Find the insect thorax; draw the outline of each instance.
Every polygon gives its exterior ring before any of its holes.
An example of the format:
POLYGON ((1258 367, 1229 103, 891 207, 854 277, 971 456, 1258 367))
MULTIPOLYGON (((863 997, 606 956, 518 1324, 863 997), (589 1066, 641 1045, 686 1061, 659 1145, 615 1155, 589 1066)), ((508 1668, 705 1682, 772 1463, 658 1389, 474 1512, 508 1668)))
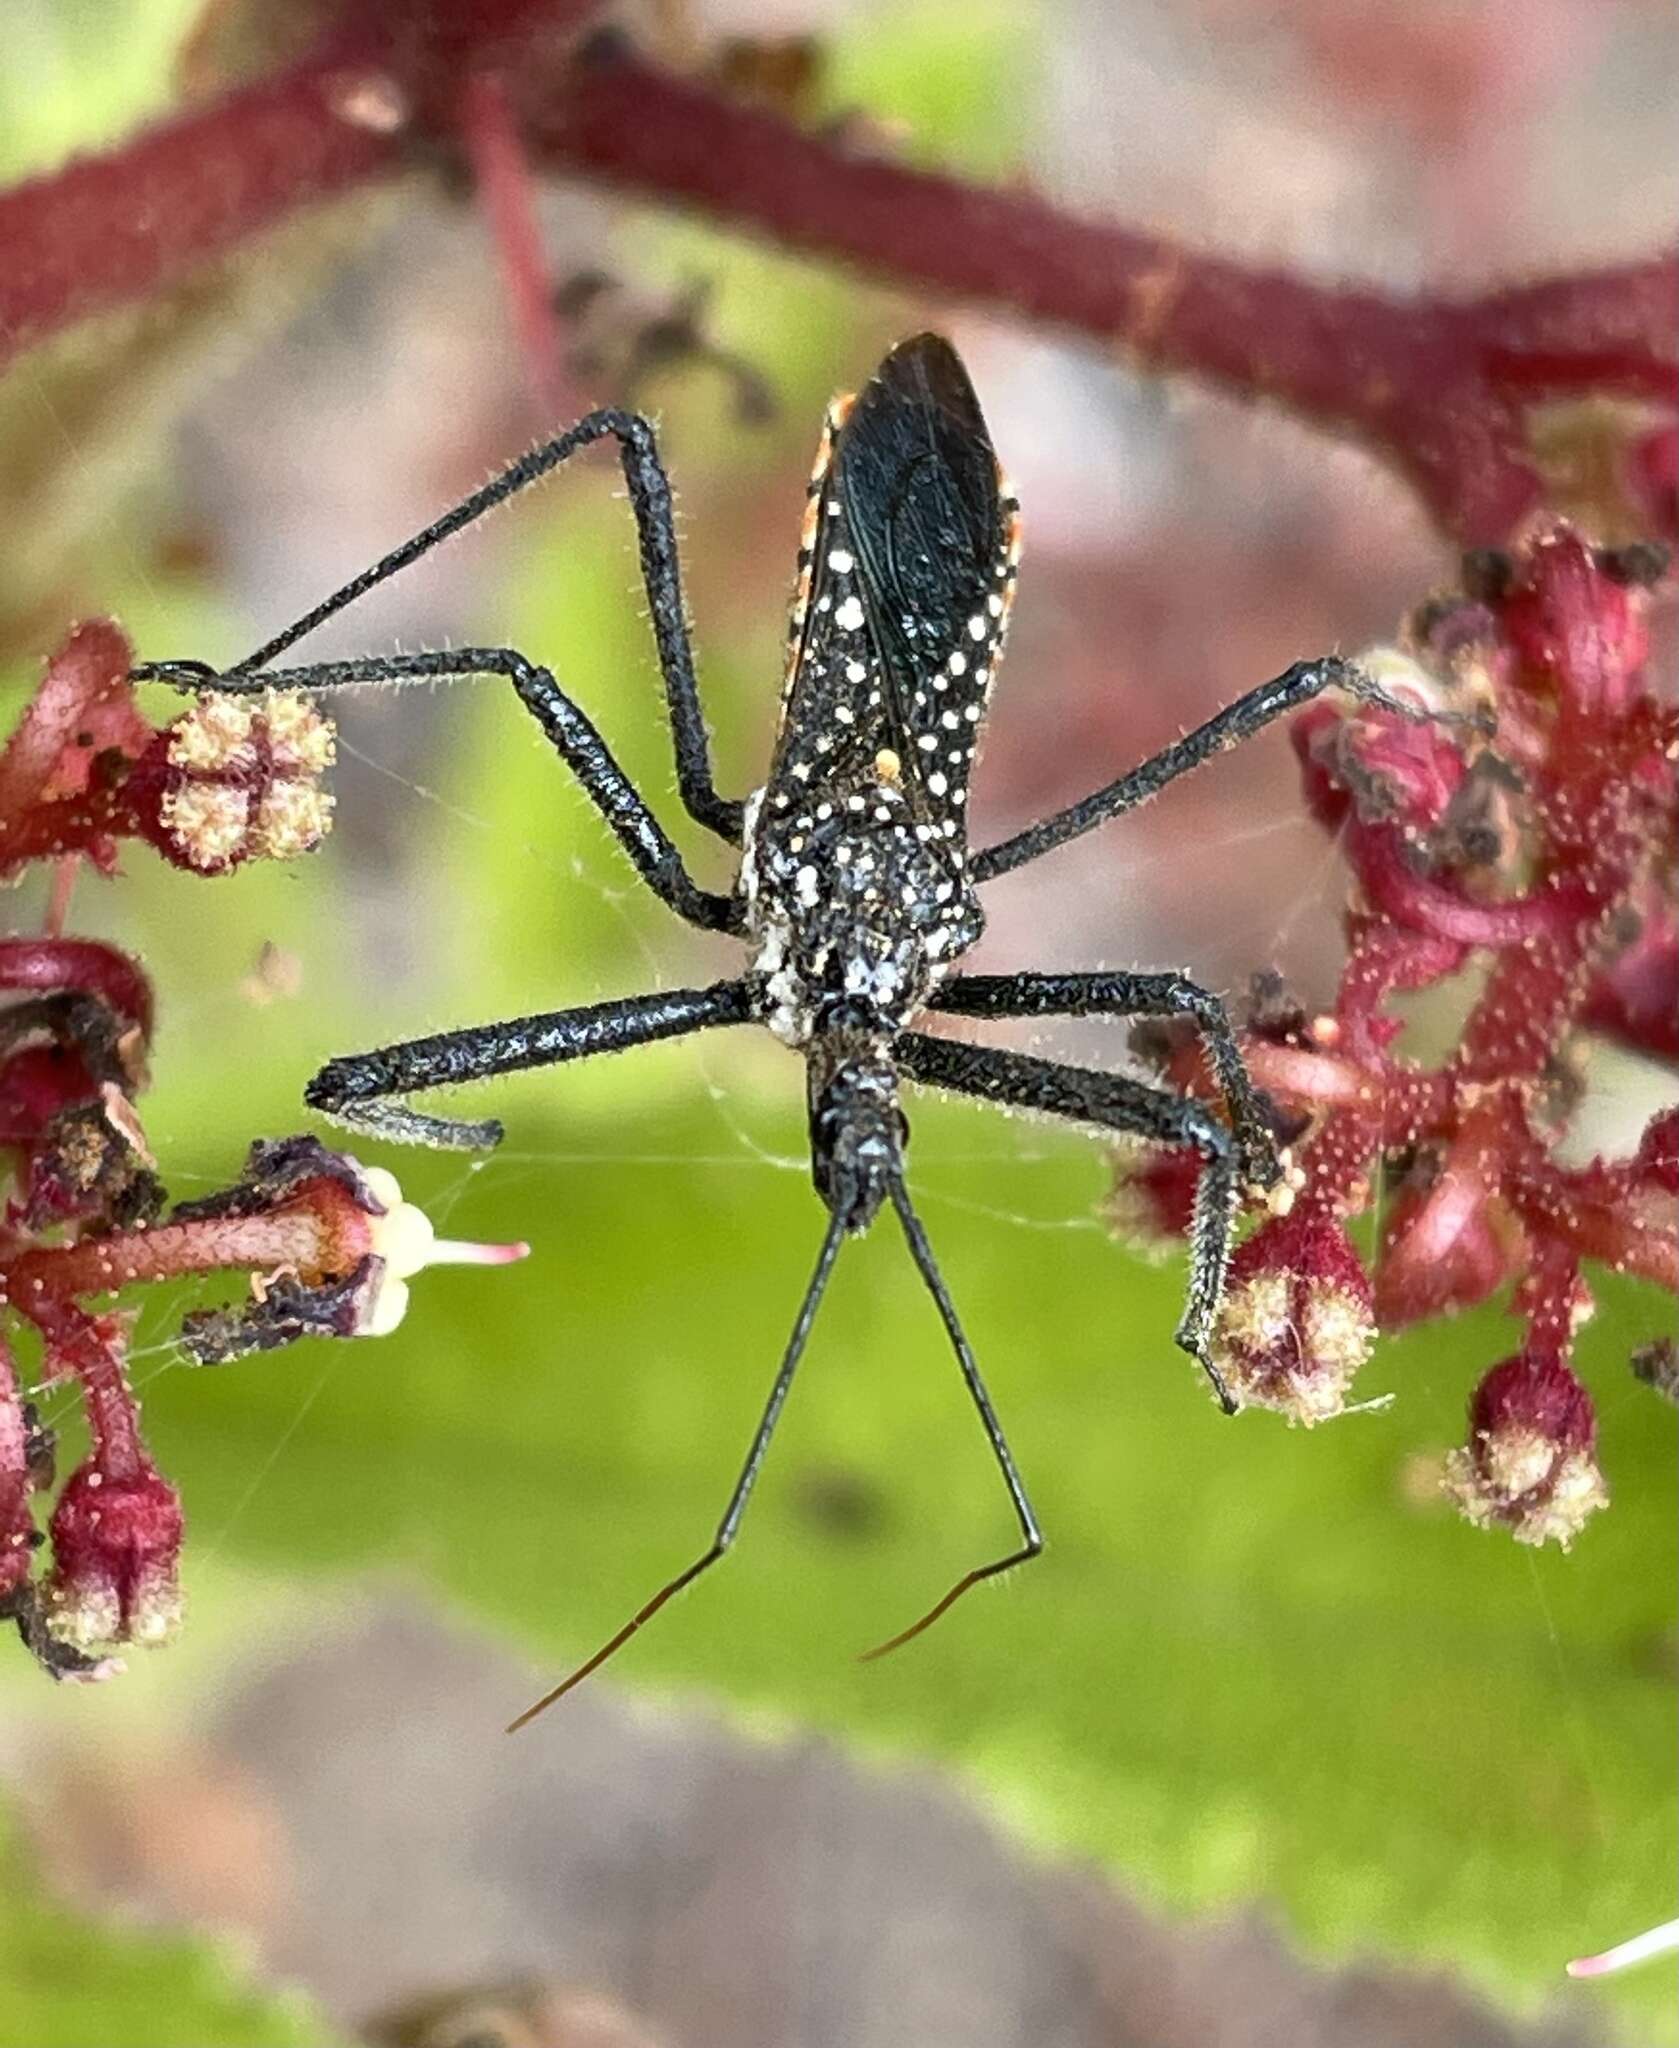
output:
POLYGON ((957 958, 975 943, 983 926, 982 912, 953 847, 932 826, 914 821, 903 793, 882 781, 866 788, 801 791, 801 808, 777 810, 759 793, 748 802, 742 874, 748 936, 756 945, 753 969, 764 980, 767 1025, 790 1047, 807 1045, 826 1011, 876 1019, 883 1040, 904 1029, 957 958))

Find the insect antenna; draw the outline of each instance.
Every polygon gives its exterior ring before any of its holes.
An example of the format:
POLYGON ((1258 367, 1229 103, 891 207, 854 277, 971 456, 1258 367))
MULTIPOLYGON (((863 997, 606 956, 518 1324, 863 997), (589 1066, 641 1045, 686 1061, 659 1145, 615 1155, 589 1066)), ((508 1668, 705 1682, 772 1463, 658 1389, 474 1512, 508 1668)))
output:
POLYGON ((509 1723, 506 1732, 515 1733, 565 1696, 606 1662, 672 1599, 723 1557, 733 1542, 763 1462, 846 1232, 842 1214, 832 1214, 815 1268, 739 1478, 709 1548, 657 1592, 590 1657, 509 1723))
POLYGON ((894 1177, 889 1190, 914 1261, 937 1307, 1009 1495, 1021 1531, 1021 1544, 1008 1555, 968 1571, 918 1620, 861 1655, 860 1661, 871 1661, 893 1652, 927 1630, 970 1589, 1038 1556, 1043 1546, 1042 1535, 1008 1445, 922 1225, 902 1180, 894 1177))

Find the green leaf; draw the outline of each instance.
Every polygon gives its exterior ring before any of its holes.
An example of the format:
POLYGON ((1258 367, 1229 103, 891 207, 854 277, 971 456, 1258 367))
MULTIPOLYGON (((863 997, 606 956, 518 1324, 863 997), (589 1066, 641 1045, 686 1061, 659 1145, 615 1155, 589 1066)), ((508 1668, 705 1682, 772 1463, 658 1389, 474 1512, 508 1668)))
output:
MULTIPOLYGON (((1224 1422, 1169 1342, 1182 1275, 1139 1269, 1087 1222, 1102 1174, 1093 1147, 964 1110, 917 1104, 914 1170, 922 1206, 1050 1539, 1046 1558, 997 1592, 978 1592, 897 1658, 860 1668, 852 1655, 912 1618, 956 1575, 1013 1540, 1005 1502, 928 1304, 889 1225, 847 1251, 736 1552, 618 1660, 620 1683, 703 1688, 737 1711, 818 1725, 860 1750, 941 1758, 1045 1850, 1098 1858, 1115 1877, 1183 1910, 1270 1901, 1312 1951, 1449 1964, 1509 2003, 1532 2008, 1558 1994, 1563 1960, 1660 1917, 1675 1844, 1669 1798, 1672 1420, 1625 1372, 1626 1353, 1663 1318, 1660 1299, 1612 1284, 1585 1348, 1603 1406, 1603 1460, 1618 1499, 1568 1556, 1534 1555, 1462 1525, 1427 1495, 1417 1468, 1460 1437, 1466 1391, 1508 1340, 1497 1316, 1474 1315, 1381 1346, 1364 1390, 1397 1390, 1396 1407, 1302 1434, 1255 1414, 1224 1422)), ((549 1075, 550 1119, 515 1129, 510 1156, 478 1170, 395 1160, 456 1234, 532 1238, 525 1268, 423 1278, 407 1330, 389 1343, 309 1348, 211 1374, 168 1371, 148 1390, 148 1426, 194 1512, 188 1582, 229 1564, 308 1576, 404 1565, 563 1672, 704 1545, 733 1480, 819 1238, 819 1211, 800 1167, 796 1067, 747 1034, 637 1056, 655 1110, 571 1108, 570 1076, 549 1075), (697 1103, 680 1078, 703 1060, 719 1098, 697 1103)), ((1649 2042, 1673 2035, 1650 1976, 1593 1991, 1649 2042)), ((563 1741, 563 1710, 521 1739, 563 1741)))

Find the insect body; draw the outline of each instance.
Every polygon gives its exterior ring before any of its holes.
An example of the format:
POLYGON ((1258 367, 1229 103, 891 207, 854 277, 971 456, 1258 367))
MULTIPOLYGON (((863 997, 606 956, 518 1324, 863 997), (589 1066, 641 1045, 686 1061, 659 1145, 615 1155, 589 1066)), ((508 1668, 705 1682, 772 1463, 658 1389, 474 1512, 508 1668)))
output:
POLYGON ((813 1158, 819 1191, 854 1229, 872 1220, 902 1164, 892 1047, 984 925, 970 874, 965 819, 969 779, 1004 635, 1018 554, 1018 507, 1004 489, 973 391, 952 351, 929 338, 895 352, 860 399, 832 406, 810 483, 779 730, 767 785, 747 806, 741 879, 743 911, 771 1031, 809 1059, 813 1158), (873 1128, 866 1146, 855 1127, 865 1116, 873 1128))
POLYGON ((972 1586, 1038 1554, 1041 1531, 906 1186, 901 1080, 1196 1149, 1202 1157, 1188 1298, 1175 1340, 1199 1361, 1228 1408, 1209 1347, 1242 1183, 1268 1187, 1279 1173, 1273 1139, 1217 998, 1177 972, 960 974, 955 968, 983 930, 982 886, 1119 814, 1332 684, 1391 705, 1356 668, 1335 658, 1297 665, 1091 795, 993 847, 971 850, 966 825, 971 775, 1007 624, 1019 553, 1019 520, 966 372, 947 341, 924 334, 894 348, 859 397, 830 407, 806 508, 778 736, 765 786, 743 805, 717 793, 688 641, 668 484, 646 420, 607 409, 542 445, 227 672, 184 661, 149 664, 134 673, 197 691, 247 693, 475 675, 504 676, 576 775, 650 888, 691 924, 739 933, 751 952, 745 972, 706 988, 665 991, 445 1033, 327 1062, 305 1091, 311 1105, 352 1126, 406 1141, 470 1147, 497 1143, 499 1123, 451 1121, 410 1106, 415 1091, 595 1055, 722 1025, 762 1023, 806 1061, 813 1177, 829 1216, 822 1246, 739 1478, 710 1546, 514 1726, 574 1687, 732 1545, 842 1242, 891 1206, 939 1314, 1013 1506, 1019 1538, 1007 1554, 970 1571, 883 1651, 917 1635, 972 1586), (632 500, 684 804, 693 820, 741 849, 737 885, 727 896, 702 889, 594 726, 548 671, 511 648, 475 648, 274 668, 275 659, 322 621, 587 445, 615 439, 632 500), (1130 1078, 917 1032, 923 1010, 979 1017, 1067 1015, 1184 1016, 1198 1026, 1228 1114, 1130 1078))

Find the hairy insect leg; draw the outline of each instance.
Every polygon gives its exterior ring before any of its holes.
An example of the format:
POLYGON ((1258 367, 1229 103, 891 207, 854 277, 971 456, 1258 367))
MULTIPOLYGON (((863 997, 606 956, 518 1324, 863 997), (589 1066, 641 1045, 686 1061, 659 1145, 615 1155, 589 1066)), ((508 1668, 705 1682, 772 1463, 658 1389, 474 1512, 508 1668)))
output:
POLYGON ((741 840, 743 805, 720 797, 714 783, 707 730, 700 704, 681 582, 672 495, 651 424, 642 416, 607 407, 590 413, 567 431, 523 454, 492 480, 320 602, 236 666, 233 676, 258 671, 329 619, 487 513, 552 472, 582 449, 608 436, 616 441, 637 530, 640 564, 667 703, 681 797, 692 818, 734 845, 741 840))
POLYGON ((1192 1021, 1200 1035, 1240 1145, 1243 1177, 1262 1190, 1275 1184, 1281 1170, 1275 1139, 1260 1096, 1249 1075, 1221 999, 1183 974, 1156 972, 1025 972, 1011 974, 958 976, 943 983, 930 999, 930 1009, 988 1018, 1052 1016, 1181 1017, 1192 1021))
POLYGON ((1410 720, 1423 723, 1433 715, 1384 691, 1353 663, 1333 655, 1317 662, 1301 662, 1234 701, 1194 730, 1091 795, 974 856, 970 874, 980 884, 1019 867, 1139 805, 1216 754, 1236 746, 1327 689, 1338 688, 1410 720))
POLYGON ((131 672, 134 679, 163 681, 183 690, 249 696, 276 689, 315 693, 371 684, 445 680, 491 675, 507 679, 609 825, 643 880, 675 912, 700 928, 731 930, 739 925, 737 900, 702 889, 690 876, 680 853, 614 757, 593 722, 560 687, 551 672, 509 648, 466 648, 324 662, 290 669, 220 673, 193 661, 142 663, 131 672))
POLYGON ((818 1260, 744 1464, 709 1548, 643 1604, 598 1650, 508 1724, 507 1733, 516 1732, 568 1694, 608 1660, 677 1595, 723 1557, 733 1543, 779 1419, 845 1233, 844 1218, 837 1213, 830 1218, 818 1260))
POLYGON ((347 1125, 390 1140, 453 1149, 485 1149, 498 1144, 503 1133, 499 1120, 460 1121, 432 1116, 393 1098, 433 1087, 449 1086, 622 1050, 716 1026, 751 1021, 756 1014, 752 992, 745 982, 730 980, 699 989, 664 991, 435 1035, 329 1061, 308 1084, 304 1098, 310 1106, 347 1125))
POLYGON ((919 1619, 861 1655, 861 1661, 872 1661, 893 1652, 926 1631, 968 1591, 974 1587, 1040 1555, 1044 1540, 1007 1442, 924 1231, 901 1180, 893 1180, 890 1193, 914 1261, 937 1306, 967 1388, 1004 1481, 1020 1529, 1021 1543, 1010 1554, 964 1573, 919 1619))
POLYGON ((1123 1076, 1045 1061, 991 1047, 978 1047, 910 1032, 898 1039, 895 1051, 902 1071, 921 1082, 978 1099, 1198 1150, 1203 1162, 1191 1230, 1191 1273, 1185 1310, 1174 1340, 1200 1364, 1226 1414, 1237 1408, 1211 1355, 1212 1327, 1223 1293, 1241 1186, 1239 1155, 1230 1133, 1201 1104, 1123 1076))

